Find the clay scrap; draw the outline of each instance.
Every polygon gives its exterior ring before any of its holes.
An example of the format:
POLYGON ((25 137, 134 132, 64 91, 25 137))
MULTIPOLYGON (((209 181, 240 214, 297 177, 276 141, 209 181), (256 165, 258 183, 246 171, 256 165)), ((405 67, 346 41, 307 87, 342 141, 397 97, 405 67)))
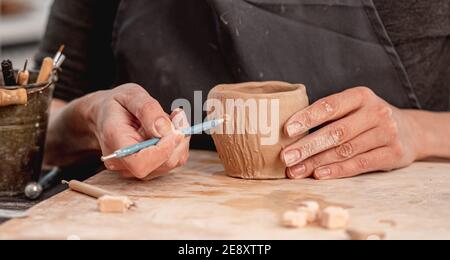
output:
POLYGON ((281 82, 253 82, 249 83, 222 85, 217 86, 210 91, 207 102, 209 119, 229 118, 222 127, 221 131, 212 133, 213 138, 220 158, 228 175, 232 177, 247 179, 279 179, 286 178, 286 167, 279 157, 283 148, 299 140, 302 136, 295 139, 288 138, 283 131, 284 123, 297 112, 308 106, 309 102, 305 86, 301 84, 292 84, 281 82))
POLYGON ((288 211, 283 214, 282 219, 282 224, 284 227, 291 228, 299 228, 304 227, 307 225, 308 221, 308 213, 304 211, 288 211))
POLYGON ((350 217, 348 211, 342 208, 336 207, 329 207, 325 209, 324 209, 321 214, 321 221, 320 223, 322 227, 329 229, 342 229, 347 227, 349 223, 350 217))
POLYGON ((98 207, 100 212, 103 213, 124 213, 128 211, 134 203, 127 197, 125 196, 113 196, 107 195, 99 198, 97 202, 98 202, 98 207))
POLYGON ((294 228, 299 228, 304 227, 308 224, 318 223, 322 227, 328 229, 344 229, 348 226, 350 219, 350 215, 348 211, 342 208, 338 207, 329 207, 321 211, 319 203, 315 201, 303 201, 298 208, 294 211, 286 211, 282 216, 282 220, 281 222, 284 227, 294 228))
POLYGON ((308 222, 311 223, 315 222, 318 219, 320 211, 320 204, 315 201, 305 201, 300 204, 300 207, 297 208, 297 211, 304 212, 306 212, 308 216, 308 222))

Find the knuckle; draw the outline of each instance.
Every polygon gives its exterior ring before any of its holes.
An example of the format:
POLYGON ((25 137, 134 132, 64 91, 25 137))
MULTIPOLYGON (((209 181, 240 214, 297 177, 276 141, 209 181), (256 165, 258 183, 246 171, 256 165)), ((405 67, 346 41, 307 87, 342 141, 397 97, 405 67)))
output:
POLYGON ((389 106, 385 104, 381 104, 377 109, 379 117, 383 119, 391 119, 393 114, 393 109, 389 106))
POLYGON ((354 153, 354 148, 352 144, 350 143, 346 143, 344 144, 339 146, 335 148, 336 153, 338 157, 343 159, 352 157, 354 153))
POLYGON ((142 87, 140 85, 133 83, 127 83, 114 88, 113 93, 116 95, 132 95, 139 91, 141 91, 142 87))
POLYGON ((332 126, 329 133, 329 136, 334 144, 338 144, 340 143, 346 138, 348 130, 347 129, 344 125, 335 125, 337 126, 332 126))
POLYGON ((332 117, 337 113, 339 106, 335 99, 328 97, 322 99, 318 102, 322 114, 323 114, 329 117, 332 117))
POLYGON ((339 105, 337 101, 332 98, 328 97, 320 100, 315 103, 310 107, 304 111, 299 113, 294 117, 296 121, 302 122, 303 125, 307 128, 311 128, 317 126, 317 124, 323 121, 334 117, 338 113, 339 109, 339 105))
POLYGON ((114 90, 106 101, 106 103, 107 107, 111 107, 115 106, 117 102, 123 100, 128 102, 134 95, 127 92, 129 90, 119 87, 115 89, 114 90))
POLYGON ((356 93, 361 99, 362 100, 368 100, 374 97, 375 95, 375 93, 369 88, 365 86, 359 86, 361 87, 356 87, 354 90, 356 93))
POLYGON ((129 91, 130 92, 138 92, 143 90, 143 88, 139 85, 135 83, 130 83, 126 84, 121 86, 121 87, 129 91))
POLYGON ((358 170, 368 170, 369 168, 369 160, 365 157, 361 157, 359 158, 358 158, 356 162, 357 164, 358 170))

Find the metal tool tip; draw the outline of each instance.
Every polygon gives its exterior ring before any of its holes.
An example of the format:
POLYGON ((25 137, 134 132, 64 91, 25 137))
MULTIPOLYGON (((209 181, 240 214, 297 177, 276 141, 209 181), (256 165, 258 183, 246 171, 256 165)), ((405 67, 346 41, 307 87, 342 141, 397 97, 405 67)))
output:
POLYGON ((226 120, 224 119, 217 119, 216 121, 215 119, 214 127, 220 126, 220 125, 224 124, 226 120))
POLYGON ((27 184, 27 185, 24 191, 25 195, 28 199, 34 200, 38 198, 42 193, 43 191, 43 187, 39 184, 34 182, 27 184))
POLYGON ((63 54, 61 54, 58 60, 54 62, 56 63, 54 64, 56 68, 60 68, 64 62, 66 58, 67 57, 63 54))
POLYGON ((28 59, 26 59, 23 69, 24 73, 27 69, 28 63, 28 59))
POLYGON ((112 154, 110 155, 101 157, 101 159, 103 162, 113 159, 117 157, 116 154, 112 154))
POLYGON ((65 47, 64 43, 63 45, 61 45, 58 51, 60 53, 62 53, 65 47))

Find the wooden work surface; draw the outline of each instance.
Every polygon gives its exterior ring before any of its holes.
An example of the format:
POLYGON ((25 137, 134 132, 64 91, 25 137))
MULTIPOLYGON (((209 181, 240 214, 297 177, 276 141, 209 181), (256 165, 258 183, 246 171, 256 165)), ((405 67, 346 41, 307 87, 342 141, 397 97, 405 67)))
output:
POLYGON ((280 214, 285 210, 295 208, 302 200, 311 199, 319 201, 323 206, 336 205, 348 208, 351 214, 351 225, 355 227, 368 227, 385 231, 390 239, 450 239, 450 163, 417 163, 408 168, 389 173, 370 174, 350 179, 331 181, 300 180, 250 181, 230 178, 224 175, 222 167, 215 153, 194 151, 189 164, 169 175, 150 182, 142 182, 123 179, 115 173, 103 172, 88 180, 87 182, 109 190, 127 195, 136 200, 138 207, 124 214, 102 214, 97 211, 95 200, 72 191, 66 191, 30 209, 28 218, 12 220, 0 226, 0 239, 64 239, 69 238, 94 239, 346 239, 345 231, 327 231, 315 226, 302 229, 285 229, 279 225, 280 214))

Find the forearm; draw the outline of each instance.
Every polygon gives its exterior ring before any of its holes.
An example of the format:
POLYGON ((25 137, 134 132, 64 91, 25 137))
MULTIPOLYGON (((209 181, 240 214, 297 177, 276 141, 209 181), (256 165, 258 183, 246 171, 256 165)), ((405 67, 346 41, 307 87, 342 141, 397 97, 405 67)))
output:
POLYGON ((416 129, 411 129, 411 131, 416 131, 419 140, 417 140, 419 153, 418 159, 421 160, 436 157, 450 159, 450 113, 446 112, 432 112, 413 110, 404 110, 405 112, 414 123, 416 129))
POLYGON ((78 161, 87 155, 100 150, 98 143, 93 133, 88 129, 85 117, 86 115, 84 102, 86 102, 84 97, 67 104, 60 100, 54 100, 52 104, 46 144, 45 164, 63 166, 72 164, 78 161))

